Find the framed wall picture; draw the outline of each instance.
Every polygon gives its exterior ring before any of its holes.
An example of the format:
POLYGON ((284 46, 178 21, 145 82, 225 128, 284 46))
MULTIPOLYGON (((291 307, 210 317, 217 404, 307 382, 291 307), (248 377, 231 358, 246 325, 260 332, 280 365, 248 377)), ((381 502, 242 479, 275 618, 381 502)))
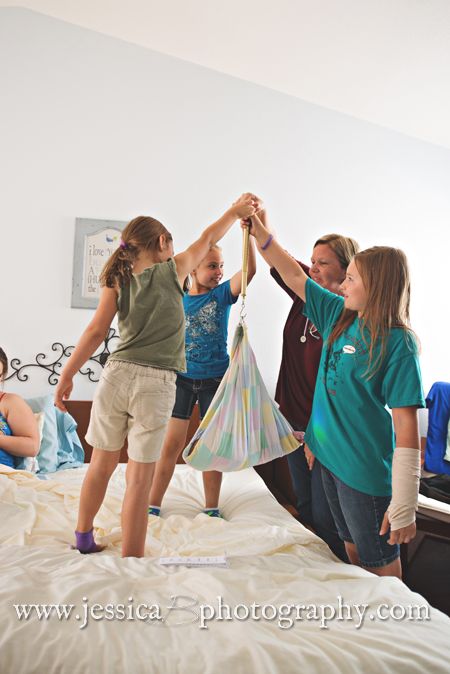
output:
POLYGON ((76 308, 82 308, 97 309, 100 289, 99 279, 102 268, 112 253, 120 244, 121 233, 127 222, 92 219, 77 218, 75 225, 75 235, 73 273, 72 294, 71 307, 76 308))

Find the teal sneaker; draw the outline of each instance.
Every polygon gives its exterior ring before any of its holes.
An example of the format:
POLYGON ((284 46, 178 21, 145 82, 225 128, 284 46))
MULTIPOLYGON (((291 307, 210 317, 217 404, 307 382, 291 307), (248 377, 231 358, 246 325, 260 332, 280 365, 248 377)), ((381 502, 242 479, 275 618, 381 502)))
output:
POLYGON ((221 513, 220 512, 219 508, 205 508, 202 512, 210 517, 212 517, 224 519, 221 513))

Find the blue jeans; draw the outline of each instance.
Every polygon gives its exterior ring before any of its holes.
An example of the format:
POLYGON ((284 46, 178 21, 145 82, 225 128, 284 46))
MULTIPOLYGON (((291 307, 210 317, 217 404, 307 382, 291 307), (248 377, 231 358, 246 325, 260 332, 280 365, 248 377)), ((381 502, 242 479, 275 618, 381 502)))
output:
POLYGON ((348 562, 345 546, 339 535, 324 489, 322 481, 322 466, 316 458, 312 470, 310 472, 304 453, 303 446, 287 455, 288 462, 296 500, 296 505, 299 516, 301 522, 312 527, 318 536, 328 545, 335 555, 343 561, 348 562))
POLYGON ((386 511, 391 500, 391 496, 374 496, 356 490, 342 482, 339 478, 326 468, 322 466, 322 476, 324 488, 341 538, 347 542, 355 544, 361 564, 364 568, 383 567, 395 561, 400 556, 400 549, 398 544, 392 545, 388 544, 389 532, 380 537, 379 532, 386 511))
POLYGON ((196 400, 199 404, 200 420, 204 417, 209 406, 221 382, 223 377, 207 379, 193 379, 178 374, 176 381, 176 397, 174 407, 172 413, 172 417, 180 419, 187 420, 191 418, 196 400))

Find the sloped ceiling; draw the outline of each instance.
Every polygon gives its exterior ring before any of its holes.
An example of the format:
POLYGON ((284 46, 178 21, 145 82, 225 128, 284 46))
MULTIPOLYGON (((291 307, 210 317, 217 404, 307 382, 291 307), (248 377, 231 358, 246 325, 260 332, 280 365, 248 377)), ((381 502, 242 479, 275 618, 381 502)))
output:
POLYGON ((19 2, 0 0, 0 6, 25 7, 77 25, 161 52, 286 93, 304 100, 384 126, 420 139, 450 148, 450 0, 226 0, 78 0, 30 0, 19 2))

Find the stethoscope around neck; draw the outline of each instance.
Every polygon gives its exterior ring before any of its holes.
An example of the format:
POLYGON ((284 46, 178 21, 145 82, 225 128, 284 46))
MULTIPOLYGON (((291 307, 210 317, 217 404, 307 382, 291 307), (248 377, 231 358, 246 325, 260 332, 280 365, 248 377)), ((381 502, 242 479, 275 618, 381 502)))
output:
POLYGON ((301 337, 300 336, 300 341, 302 344, 306 343, 307 339, 306 335, 308 331, 312 338, 318 340, 320 339, 320 335, 318 334, 317 329, 312 323, 310 323, 309 319, 306 319, 306 320, 303 333, 301 337), (310 324, 309 331, 308 329, 308 325, 310 324))

